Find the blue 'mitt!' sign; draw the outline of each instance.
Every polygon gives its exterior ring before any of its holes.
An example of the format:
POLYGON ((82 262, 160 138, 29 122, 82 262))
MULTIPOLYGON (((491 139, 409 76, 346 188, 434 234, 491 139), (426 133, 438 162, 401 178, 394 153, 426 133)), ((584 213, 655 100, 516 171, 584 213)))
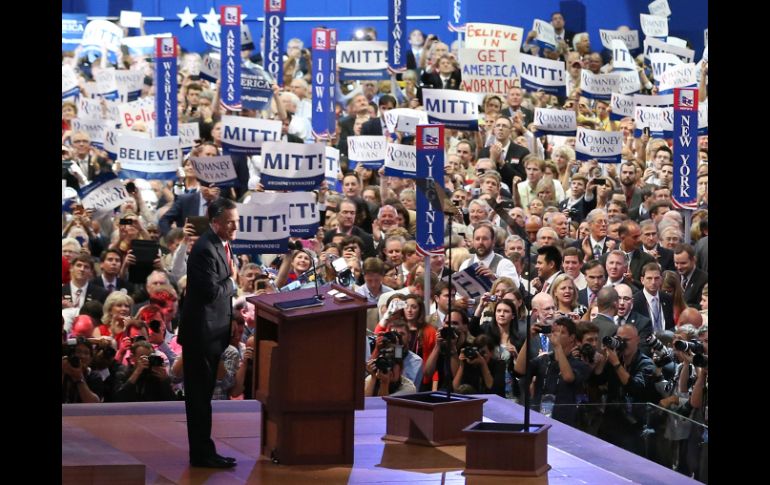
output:
POLYGON ((406 55, 405 46, 408 45, 406 19, 406 6, 407 0, 388 0, 388 54, 389 66, 395 71, 400 72, 406 70, 406 55))
POLYGON ((265 12, 264 27, 263 31, 265 39, 264 46, 266 53, 264 60, 264 67, 271 75, 275 79, 279 86, 283 86, 283 61, 281 52, 281 48, 283 44, 284 30, 284 17, 286 9, 286 0, 265 0, 265 12))
POLYGON ((674 88, 674 143, 673 147, 674 159, 674 175, 672 200, 675 207, 682 209, 697 209, 697 174, 698 152, 697 142, 698 124, 698 89, 674 88))
POLYGON ((221 6, 221 13, 221 78, 220 102, 223 109, 235 112, 239 112, 242 108, 241 101, 241 44, 241 6, 221 6))
POLYGON ((439 209, 441 205, 433 183, 435 180, 439 187, 444 187, 444 125, 440 124, 417 126, 417 154, 416 177, 425 181, 427 189, 424 194, 422 190, 417 191, 416 207, 417 211, 416 240, 418 252, 423 255, 436 254, 443 254, 444 230, 444 214, 439 209))
POLYGON ((156 38, 157 45, 155 66, 157 87, 155 100, 156 104, 156 136, 174 136, 178 135, 177 60, 177 43, 175 37, 156 38))

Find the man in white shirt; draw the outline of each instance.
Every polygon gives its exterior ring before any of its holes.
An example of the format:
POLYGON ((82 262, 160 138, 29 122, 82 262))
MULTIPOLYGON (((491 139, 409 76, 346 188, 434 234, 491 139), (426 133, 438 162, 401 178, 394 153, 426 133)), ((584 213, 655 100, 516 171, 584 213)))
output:
POLYGON ((565 249, 562 254, 562 270, 572 278, 579 292, 587 287, 587 282, 585 276, 580 271, 581 267, 579 249, 572 247, 565 249))
POLYGON ((518 287, 520 283, 518 274, 512 262, 506 258, 493 252, 495 241, 495 232, 493 226, 488 223, 480 223, 475 228, 473 234, 473 246, 476 252, 472 258, 468 259, 460 266, 459 270, 463 271, 469 266, 475 263, 479 264, 476 272, 481 276, 485 276, 493 281, 500 277, 508 277, 512 279, 514 287, 518 287))

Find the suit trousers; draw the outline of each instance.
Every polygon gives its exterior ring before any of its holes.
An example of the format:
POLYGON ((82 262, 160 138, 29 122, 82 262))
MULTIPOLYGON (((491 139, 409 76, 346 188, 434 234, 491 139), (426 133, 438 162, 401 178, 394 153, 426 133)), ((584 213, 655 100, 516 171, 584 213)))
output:
POLYGON ((183 366, 185 401, 190 460, 196 461, 211 457, 216 453, 215 445, 211 438, 212 416, 211 402, 216 381, 216 375, 221 354, 213 355, 209 353, 185 346, 183 356, 183 366))

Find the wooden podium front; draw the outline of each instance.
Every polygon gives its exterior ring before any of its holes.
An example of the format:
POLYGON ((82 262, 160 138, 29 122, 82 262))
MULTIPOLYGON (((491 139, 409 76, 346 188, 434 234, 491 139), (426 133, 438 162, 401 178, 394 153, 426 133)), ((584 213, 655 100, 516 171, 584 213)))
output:
POLYGON ((272 305, 277 302, 290 301, 315 296, 315 288, 247 298, 256 308, 256 349, 254 361, 254 397, 262 403, 261 456, 286 465, 317 464, 353 464, 354 410, 364 408, 365 347, 366 311, 369 306, 365 298, 344 289, 353 299, 340 303, 327 294, 333 285, 319 286, 319 293, 325 297, 323 306, 282 311, 272 305))

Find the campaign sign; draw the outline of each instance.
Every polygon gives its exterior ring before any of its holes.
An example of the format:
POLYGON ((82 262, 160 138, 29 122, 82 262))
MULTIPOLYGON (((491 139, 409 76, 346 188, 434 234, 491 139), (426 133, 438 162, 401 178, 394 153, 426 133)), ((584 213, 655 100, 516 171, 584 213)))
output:
POLYGON ((267 76, 265 71, 260 66, 256 65, 252 67, 242 66, 240 85, 242 90, 241 95, 242 107, 256 111, 268 109, 273 96, 271 86, 273 81, 267 76))
POLYGON ((99 120, 103 119, 103 115, 101 101, 81 96, 77 99, 78 111, 78 118, 82 120, 99 120))
POLYGON ((622 40, 629 50, 634 50, 640 47, 638 30, 621 31, 600 29, 600 38, 604 47, 611 50, 612 48, 612 40, 622 40))
POLYGON ((199 74, 201 78, 211 82, 216 82, 219 78, 221 71, 221 56, 217 53, 207 53, 201 60, 200 72, 199 74))
POLYGON ((222 58, 221 65, 221 79, 220 102, 222 109, 233 112, 238 112, 242 110, 240 81, 241 77, 241 48, 240 44, 241 12, 241 6, 221 6, 221 20, 220 18, 222 44, 221 53, 222 58))
POLYGON ((488 277, 477 274, 476 271, 479 265, 478 263, 473 263, 463 270, 453 273, 451 277, 453 286, 462 296, 475 299, 480 297, 491 289, 492 285, 492 281, 488 277))
POLYGON ((693 62, 694 58, 694 50, 680 47, 667 43, 655 38, 649 37, 644 40, 644 59, 646 64, 651 63, 650 54, 657 52, 667 52, 676 56, 685 63, 693 62))
POLYGON ((562 97, 566 96, 566 79, 564 62, 552 60, 524 54, 520 54, 521 68, 521 87, 530 92, 541 90, 547 93, 562 97))
POLYGON ((266 190, 303 191, 309 191, 319 188, 324 178, 325 172, 325 145, 322 143, 304 144, 266 141, 262 144, 261 171, 260 182, 266 190))
POLYGON ((577 159, 583 161, 595 159, 601 163, 620 163, 623 143, 623 133, 592 130, 578 127, 577 132, 575 148, 577 159))
POLYGON ((613 92, 624 94, 631 94, 639 91, 641 86, 638 73, 634 71, 613 72, 608 74, 593 74, 587 69, 581 70, 581 87, 582 93, 586 98, 610 101, 613 92))
POLYGON ((708 99, 698 104, 698 135, 701 136, 708 135, 708 99))
POLYGON ((157 116, 155 109, 155 97, 148 96, 129 103, 125 103, 118 106, 119 114, 119 119, 122 129, 130 130, 138 121, 148 127, 153 126, 157 116))
POLYGON ((93 209, 95 219, 107 214, 127 200, 132 197, 127 193, 121 180, 113 173, 108 172, 97 175, 91 183, 81 188, 78 192, 82 205, 87 209, 93 209))
POLYGON ((441 123, 452 129, 478 131, 478 102, 476 94, 457 90, 429 89, 422 89, 425 109, 428 114, 429 123, 441 123))
POLYGON ((387 32, 388 38, 388 58, 390 61, 389 66, 394 70, 398 72, 403 72, 406 68, 407 49, 412 47, 410 47, 408 40, 406 9, 407 0, 388 0, 388 28, 387 32))
MULTIPOLYGON (((330 190, 336 190, 337 183, 340 183, 337 177, 340 172, 340 153, 337 148, 326 146, 325 151, 325 179, 330 190)), ((341 190, 337 191, 341 193, 341 190)))
POLYGON ((698 132, 698 89, 674 88, 674 142, 673 146, 674 162, 674 174, 672 200, 674 206, 681 209, 697 209, 697 182, 698 148, 697 136, 698 132))
POLYGON ((659 86, 663 73, 670 68, 684 64, 680 58, 670 53, 661 52, 650 53, 650 65, 652 69, 653 79, 656 86, 659 86))
POLYGON ((536 136, 540 136, 548 134, 564 136, 575 136, 577 127, 576 122, 576 112, 572 110, 551 109, 543 108, 535 108, 534 117, 534 122, 537 126, 537 131, 536 136))
POLYGON ((156 54, 156 48, 157 38, 167 38, 172 37, 172 33, 160 33, 151 35, 143 36, 127 37, 122 40, 122 45, 127 48, 131 56, 141 57, 154 58, 156 54))
POLYGON ((383 165, 385 161, 387 142, 387 138, 383 136, 350 136, 347 138, 348 148, 349 171, 355 168, 358 164, 362 164, 365 168, 377 170, 383 165))
POLYGON ((177 44, 175 36, 170 38, 157 38, 157 44, 155 70, 156 90, 155 94, 156 106, 156 132, 158 136, 176 136, 178 132, 178 108, 177 85, 177 44))
POLYGON ((179 124, 178 130, 178 134, 180 138, 180 147, 185 154, 191 150, 195 145, 195 140, 200 140, 200 126, 198 122, 192 122, 188 123, 179 124))
POLYGON ((616 39, 612 41, 612 65, 613 71, 636 71, 636 64, 634 59, 630 54, 628 48, 622 40, 616 39))
POLYGON ((416 196, 416 209, 417 217, 415 241, 421 254, 443 254, 444 232, 444 214, 441 208, 441 203, 433 183, 435 181, 439 187, 444 187, 444 125, 421 125, 417 126, 416 147, 417 164, 416 171, 416 178, 426 182, 427 188, 425 192, 418 190, 416 196))
POLYGON ((198 179, 208 184, 214 184, 219 187, 230 187, 234 185, 237 177, 233 163, 232 157, 228 154, 223 156, 207 157, 189 157, 198 179))
POLYGON ((230 245, 234 254, 284 254, 288 249, 289 225, 288 221, 289 215, 289 205, 284 202, 274 202, 270 204, 256 204, 251 201, 246 204, 237 204, 237 209, 239 216, 239 225, 236 238, 230 245))
POLYGON ((264 61, 264 67, 271 75, 275 79, 279 86, 283 86, 283 60, 281 50, 283 44, 284 34, 284 17, 286 9, 286 0, 265 0, 264 10, 265 14, 263 32, 265 40, 264 45, 265 52, 264 61))
POLYGON ((671 15, 671 11, 668 4, 668 0, 656 0, 648 5, 649 12, 654 15, 662 17, 667 17, 671 15))
POLYGON ((280 120, 259 119, 225 115, 221 118, 223 123, 222 146, 225 153, 238 153, 250 155, 260 154, 263 142, 280 140, 282 123, 280 120))
POLYGON ((449 8, 447 27, 450 32, 465 32, 467 17, 468 0, 449 0, 448 4, 449 8))
POLYGON ((115 81, 117 85, 120 99, 124 101, 134 101, 140 97, 145 75, 142 71, 136 70, 128 70, 120 69, 114 71, 115 81))
POLYGON ((90 62, 101 56, 103 47, 107 50, 107 58, 110 63, 115 64, 120 53, 121 43, 123 36, 123 32, 122 28, 110 21, 100 19, 90 21, 85 27, 82 37, 80 55, 87 56, 90 62))
POLYGON ((145 179, 176 180, 177 172, 181 159, 181 151, 179 147, 179 137, 175 136, 152 138, 147 138, 125 133, 118 138, 117 160, 121 168, 119 175, 121 179, 140 178, 145 179))
POLYGON ((534 43, 544 49, 548 49, 553 51, 556 50, 557 43, 556 38, 555 31, 551 23, 538 19, 534 19, 532 28, 537 34, 534 40, 534 43))
POLYGON ((80 14, 62 13, 62 52, 73 51, 79 46, 80 46, 87 21, 87 14, 80 14))
POLYGON ((634 106, 647 106, 662 107, 673 106, 673 94, 663 95, 644 95, 636 94, 634 96, 633 94, 634 106))
POLYGON ((643 132, 644 128, 649 128, 651 137, 669 139, 673 137, 673 109, 669 107, 636 106, 634 118, 635 120, 635 137, 641 137, 643 132))
POLYGON ((502 49, 474 49, 460 48, 459 53, 459 62, 462 67, 462 83, 464 91, 478 93, 506 94, 510 88, 514 86, 519 74, 518 70, 519 64, 519 55, 518 51, 502 49))
POLYGON ((333 88, 330 84, 330 79, 335 79, 336 74, 332 66, 335 61, 334 52, 331 47, 331 30, 317 28, 312 31, 313 74, 312 79, 312 116, 311 122, 313 135, 327 140, 335 130, 335 125, 331 117, 334 113, 333 105, 334 99, 332 92, 333 88))
POLYGON ((388 43, 384 41, 342 41, 337 43, 336 56, 336 61, 339 68, 339 77, 341 81, 352 80, 386 80, 391 77, 387 70, 388 65, 387 58, 388 43))
POLYGON ((291 192, 287 193, 279 192, 260 192, 253 194, 249 202, 250 204, 267 205, 271 205, 275 203, 286 203, 289 207, 288 220, 290 236, 308 239, 316 236, 320 222, 320 213, 319 206, 316 202, 316 197, 314 193, 310 192, 291 192))
MULTIPOLYGON (((198 23, 202 37, 205 43, 217 51, 221 50, 221 26, 217 23, 200 22, 198 23)), ((240 23, 240 50, 253 50, 255 47, 248 25, 244 23, 240 23)))
POLYGON ((385 176, 391 176, 403 178, 416 178, 416 147, 413 145, 404 145, 392 143, 387 145, 385 163, 385 168, 384 172, 385 176))
POLYGON ((76 74, 71 66, 62 65, 62 99, 64 99, 75 96, 79 96, 79 86, 76 74))
POLYGON ((408 118, 417 119, 419 124, 428 124, 428 116, 426 112, 422 110, 417 110, 409 108, 396 108, 391 110, 387 110, 384 114, 384 119, 387 130, 391 133, 398 131, 398 120, 403 117, 408 118))
POLYGON ((698 84, 698 80, 696 76, 696 64, 692 63, 688 63, 669 68, 662 75, 660 80, 659 91, 660 94, 671 94, 675 88, 696 88, 698 84))
POLYGON ((115 124, 108 121, 104 121, 100 119, 85 119, 75 118, 71 120, 72 132, 75 133, 81 131, 86 132, 91 140, 91 144, 96 147, 102 149, 104 146, 104 132, 115 124))
POLYGON ((634 118, 634 96, 625 95, 618 93, 612 93, 610 104, 611 111, 610 116, 610 120, 618 121, 626 117, 634 118))
POLYGON ((660 17, 655 15, 643 14, 640 14, 640 22, 643 33, 648 37, 664 37, 668 36, 668 19, 665 17, 660 17))
POLYGON ((99 71, 95 72, 93 76, 96 83, 96 91, 103 99, 114 100, 119 98, 119 92, 114 68, 108 68, 106 69, 100 69, 99 71))
POLYGON ((470 22, 466 24, 466 34, 464 47, 471 49, 499 49, 512 50, 519 52, 521 47, 523 36, 523 28, 506 25, 486 23, 470 22))

